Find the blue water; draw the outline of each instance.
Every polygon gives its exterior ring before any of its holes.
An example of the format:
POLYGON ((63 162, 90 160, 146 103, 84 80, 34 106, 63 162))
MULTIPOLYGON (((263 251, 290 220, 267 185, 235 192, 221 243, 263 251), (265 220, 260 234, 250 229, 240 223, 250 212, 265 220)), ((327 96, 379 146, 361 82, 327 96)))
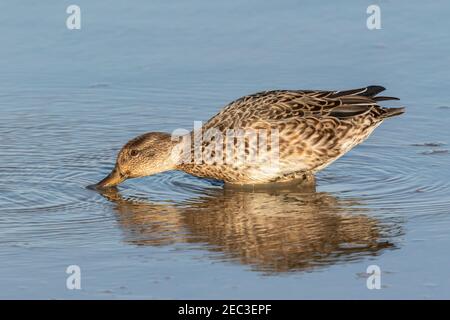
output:
POLYGON ((368 1, 291 1, 264 3, 256 0, 219 2, 203 1, 75 1, 81 7, 81 30, 66 29, 66 9, 73 1, 52 1, 2 2, 0 6, 0 270, 0 298, 78 299, 129 298, 288 298, 450 298, 450 173, 449 166, 450 108, 449 1, 380 1, 382 30, 368 30, 366 25, 368 1), (293 191, 249 192, 224 190, 222 185, 175 172, 126 182, 118 191, 100 194, 84 187, 101 179, 113 166, 116 153, 127 140, 143 132, 193 128, 193 121, 208 120, 227 103, 243 95, 267 89, 350 89, 378 83, 388 88, 387 94, 402 98, 392 105, 408 107, 405 115, 384 122, 369 139, 318 175, 317 193, 305 194, 293 191), (367 290, 365 269, 374 263, 382 270, 381 290, 367 290), (66 267, 77 264, 81 269, 81 290, 66 289, 66 267))

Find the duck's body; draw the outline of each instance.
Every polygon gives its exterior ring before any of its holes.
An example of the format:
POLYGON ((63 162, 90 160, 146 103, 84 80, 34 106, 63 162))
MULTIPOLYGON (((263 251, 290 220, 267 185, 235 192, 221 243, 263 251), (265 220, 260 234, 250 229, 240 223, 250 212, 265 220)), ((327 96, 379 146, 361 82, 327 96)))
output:
MULTIPOLYGON (((279 160, 277 168, 265 158, 236 166, 235 162, 219 164, 190 163, 181 165, 177 168, 194 175, 218 179, 234 184, 253 184, 283 182, 313 174, 327 166, 358 144, 365 140, 378 125, 386 118, 403 113, 403 108, 383 108, 378 105, 377 101, 397 98, 385 97, 374 97, 377 93, 384 91, 384 87, 372 86, 367 88, 345 91, 293 91, 283 90, 263 92, 243 97, 231 103, 204 125, 203 131, 213 128, 220 130, 225 135, 226 130, 232 129, 278 131, 279 139, 279 160)), ((203 152, 210 153, 211 148, 208 142, 203 142, 203 152)), ((265 156, 272 158, 271 154, 265 156)))
MULTIPOLYGON (((280 90, 263 92, 243 97, 231 103, 202 126, 201 133, 197 131, 190 134, 188 139, 180 143, 172 143, 169 148, 171 153, 171 163, 165 162, 160 171, 174 169, 181 170, 196 176, 218 179, 233 184, 260 184, 289 181, 300 178, 309 178, 318 171, 324 168, 367 138, 377 126, 387 118, 404 113, 404 108, 385 108, 378 105, 378 101, 398 99, 390 97, 375 97, 385 88, 378 86, 371 86, 364 88, 345 91, 280 90), (244 146, 239 150, 237 139, 229 139, 230 144, 224 143, 236 153, 226 160, 226 147, 218 146, 218 138, 225 137, 230 131, 239 132, 235 137, 242 135, 246 132, 257 133, 264 132, 269 146, 265 152, 254 151, 259 145, 244 139, 244 146), (189 157, 180 158, 180 150, 189 150, 189 157), (202 161, 194 161, 194 154, 201 155, 202 161), (205 134, 210 131, 216 134, 215 139, 210 139, 211 135, 205 134), (237 151, 244 151, 244 158, 239 158, 237 151), (252 161, 246 160, 251 155, 252 161)), ((143 150, 158 144, 158 139, 165 140, 156 133, 150 133, 132 140, 122 149, 121 154, 125 157, 130 149, 143 150)), ((252 142, 261 141, 260 137, 252 142)), ((116 168, 121 165, 119 159, 116 168)), ((152 175, 156 170, 150 170, 152 175)))

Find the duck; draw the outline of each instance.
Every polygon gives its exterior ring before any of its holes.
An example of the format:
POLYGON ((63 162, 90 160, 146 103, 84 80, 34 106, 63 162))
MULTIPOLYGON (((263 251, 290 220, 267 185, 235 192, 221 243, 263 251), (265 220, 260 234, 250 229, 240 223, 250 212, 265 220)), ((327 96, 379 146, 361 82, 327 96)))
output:
POLYGON ((197 177, 221 180, 227 185, 236 186, 253 186, 285 184, 301 181, 311 184, 315 184, 315 174, 325 168, 366 139, 384 120, 405 113, 405 107, 383 107, 378 103, 389 100, 400 100, 395 97, 377 95, 386 88, 374 85, 363 88, 340 91, 314 90, 273 90, 260 92, 242 97, 226 105, 220 112, 204 123, 195 125, 193 130, 180 129, 171 133, 163 132, 149 132, 138 136, 127 142, 118 153, 114 167, 110 174, 93 186, 98 189, 114 187, 128 179, 144 177, 172 170, 180 170, 197 177))

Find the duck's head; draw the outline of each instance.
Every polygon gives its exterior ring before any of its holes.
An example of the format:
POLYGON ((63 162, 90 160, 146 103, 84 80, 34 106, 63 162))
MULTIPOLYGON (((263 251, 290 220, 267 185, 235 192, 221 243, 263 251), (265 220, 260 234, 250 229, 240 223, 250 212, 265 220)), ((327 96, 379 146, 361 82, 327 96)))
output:
POLYGON ((115 167, 109 175, 95 185, 96 188, 106 188, 116 186, 127 179, 147 176, 166 171, 171 170, 175 168, 175 161, 173 161, 172 150, 175 144, 171 139, 171 135, 166 133, 156 132, 151 132, 139 136, 131 140, 123 146, 118 155, 115 167))

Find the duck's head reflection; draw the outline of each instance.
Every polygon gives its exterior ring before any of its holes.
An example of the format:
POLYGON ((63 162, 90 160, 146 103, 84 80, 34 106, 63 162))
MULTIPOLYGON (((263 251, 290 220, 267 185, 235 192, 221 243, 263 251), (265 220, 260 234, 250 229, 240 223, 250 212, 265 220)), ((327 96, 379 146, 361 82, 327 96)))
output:
POLYGON ((340 262, 352 261, 363 256, 379 254, 383 249, 394 248, 393 238, 400 234, 398 227, 383 223, 367 215, 367 209, 363 210, 357 200, 341 200, 327 193, 276 190, 252 192, 225 188, 210 190, 201 196, 179 204, 156 204, 138 199, 124 199, 116 189, 102 190, 103 196, 116 204, 117 218, 125 233, 125 241, 138 245, 157 246, 178 243, 195 244, 216 253, 212 257, 250 265, 252 269, 269 273, 307 270, 340 262))

